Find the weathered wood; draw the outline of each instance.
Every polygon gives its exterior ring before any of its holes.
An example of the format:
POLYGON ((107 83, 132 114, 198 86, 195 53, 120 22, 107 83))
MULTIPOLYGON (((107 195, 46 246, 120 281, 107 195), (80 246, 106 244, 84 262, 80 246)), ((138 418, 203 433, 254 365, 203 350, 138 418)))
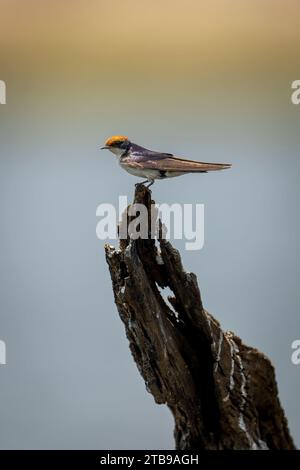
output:
MULTIPOLYGON (((125 240, 121 240, 119 249, 106 245, 106 259, 110 270, 115 300, 120 317, 124 324, 131 352, 148 390, 158 404, 167 404, 174 416, 176 449, 294 449, 284 412, 280 404, 274 369, 269 359, 257 350, 242 343, 241 339, 230 332, 223 332, 218 321, 203 308, 196 276, 183 270, 179 252, 166 240, 158 237, 157 244, 152 238, 131 240, 129 234, 125 240), (161 292, 164 287, 169 287, 173 293, 167 303, 161 292)), ((134 203, 143 203, 148 209, 150 223, 151 191, 140 185, 135 190, 134 203)), ((126 211, 123 221, 132 219, 126 211)))

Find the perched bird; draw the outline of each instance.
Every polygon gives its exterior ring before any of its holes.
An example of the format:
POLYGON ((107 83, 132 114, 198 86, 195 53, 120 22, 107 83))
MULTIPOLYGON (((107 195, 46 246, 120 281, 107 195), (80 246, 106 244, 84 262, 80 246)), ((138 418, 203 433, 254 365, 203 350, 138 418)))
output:
POLYGON ((100 149, 108 149, 119 158, 119 163, 123 169, 133 175, 146 178, 141 184, 148 183, 148 188, 152 185, 156 179, 163 179, 183 175, 189 173, 205 173, 209 171, 221 170, 230 168, 232 164, 213 163, 209 163, 194 161, 174 156, 173 154, 149 150, 130 141, 126 136, 117 135, 111 137, 106 140, 105 145, 100 149))

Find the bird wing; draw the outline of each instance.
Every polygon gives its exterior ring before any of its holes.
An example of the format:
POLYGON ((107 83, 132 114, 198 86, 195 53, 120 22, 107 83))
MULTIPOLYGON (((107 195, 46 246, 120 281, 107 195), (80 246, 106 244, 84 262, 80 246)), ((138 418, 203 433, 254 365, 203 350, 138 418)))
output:
POLYGON ((176 157, 169 154, 161 154, 157 153, 154 158, 146 155, 141 156, 137 159, 134 160, 125 158, 122 162, 125 166, 132 168, 139 169, 155 169, 160 171, 191 172, 201 172, 214 171, 226 169, 231 167, 231 164, 230 164, 199 162, 176 157))

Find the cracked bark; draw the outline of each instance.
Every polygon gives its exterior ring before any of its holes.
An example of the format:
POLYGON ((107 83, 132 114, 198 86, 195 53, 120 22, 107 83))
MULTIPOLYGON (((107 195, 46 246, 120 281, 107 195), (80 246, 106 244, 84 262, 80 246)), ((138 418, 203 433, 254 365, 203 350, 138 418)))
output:
POLYGON ((127 237, 121 240, 119 249, 106 245, 106 259, 109 266, 116 305, 121 319, 124 324, 131 352, 148 390, 158 404, 165 404, 170 408, 175 420, 174 436, 177 449, 189 450, 202 449, 294 449, 293 440, 289 433, 287 422, 279 400, 274 368, 268 358, 257 349, 247 346, 231 332, 223 332, 218 321, 203 308, 196 276, 183 270, 179 252, 161 236, 163 228, 154 210, 151 216, 151 191, 141 185, 136 188, 134 204, 144 204, 148 210, 147 220, 150 234, 150 222, 154 220, 158 229, 157 243, 152 238, 132 240, 125 225, 135 218, 128 207, 119 229, 126 232, 127 237), (169 287, 173 293, 166 302, 161 293, 165 287, 169 287))

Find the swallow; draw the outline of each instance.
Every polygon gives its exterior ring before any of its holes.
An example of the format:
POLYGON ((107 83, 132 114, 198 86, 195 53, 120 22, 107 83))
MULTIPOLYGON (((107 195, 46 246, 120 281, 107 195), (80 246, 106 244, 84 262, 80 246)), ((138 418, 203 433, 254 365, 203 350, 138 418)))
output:
POLYGON ((108 138, 105 142, 105 145, 100 149, 106 149, 111 151, 119 160, 120 166, 129 173, 135 176, 147 178, 139 184, 143 184, 148 183, 148 188, 158 179, 164 179, 178 176, 190 173, 205 173, 211 171, 216 171, 230 168, 232 164, 218 163, 210 163, 191 160, 175 156, 174 154, 149 150, 130 141, 126 136, 117 135, 108 138))

